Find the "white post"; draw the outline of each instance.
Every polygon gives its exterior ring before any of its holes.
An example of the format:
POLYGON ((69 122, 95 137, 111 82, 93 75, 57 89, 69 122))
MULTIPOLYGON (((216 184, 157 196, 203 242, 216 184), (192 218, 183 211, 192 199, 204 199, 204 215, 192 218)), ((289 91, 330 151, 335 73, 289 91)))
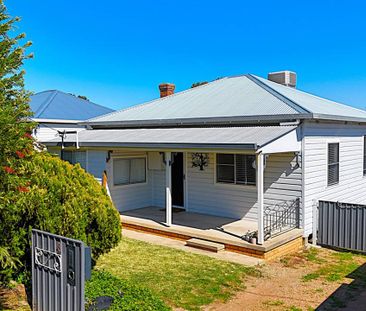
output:
POLYGON ((262 153, 258 153, 256 157, 257 163, 256 168, 257 166, 257 189, 258 211, 258 220, 257 218, 258 224, 258 244, 263 244, 264 242, 264 197, 263 193, 264 185, 264 156, 262 153))
POLYGON ((172 161, 171 152, 165 152, 165 159, 166 163, 165 167, 166 175, 166 190, 165 194, 166 200, 166 224, 167 226, 171 226, 172 222, 172 204, 171 185, 171 163, 172 161))
POLYGON ((312 237, 312 243, 313 245, 317 245, 317 236, 318 218, 318 206, 316 201, 314 199, 313 204, 313 215, 312 232, 313 236, 312 237))

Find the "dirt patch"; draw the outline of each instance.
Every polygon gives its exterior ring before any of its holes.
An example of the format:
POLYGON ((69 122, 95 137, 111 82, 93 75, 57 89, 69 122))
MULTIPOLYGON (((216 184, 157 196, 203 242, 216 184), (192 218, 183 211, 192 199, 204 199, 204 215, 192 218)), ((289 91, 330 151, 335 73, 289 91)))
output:
POLYGON ((31 311, 31 309, 29 305, 28 306, 27 298, 24 286, 22 284, 18 284, 11 288, 1 288, 0 286, 0 310, 8 310, 27 311, 31 311))
POLYGON ((237 293, 233 299, 226 303, 215 303, 206 307, 206 311, 221 310, 245 310, 250 311, 273 310, 305 311, 314 310, 336 310, 342 308, 342 310, 365 310, 366 300, 362 302, 356 300, 366 299, 366 274, 365 267, 366 257, 347 253, 342 253, 323 249, 314 250, 283 258, 272 263, 264 265, 261 269, 263 276, 259 278, 251 277, 245 280, 246 289, 237 293))

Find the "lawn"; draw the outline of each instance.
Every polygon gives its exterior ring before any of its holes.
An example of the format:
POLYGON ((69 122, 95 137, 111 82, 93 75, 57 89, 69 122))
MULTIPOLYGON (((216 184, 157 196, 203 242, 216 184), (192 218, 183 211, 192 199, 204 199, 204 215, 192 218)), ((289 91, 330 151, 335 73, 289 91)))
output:
POLYGON ((244 287, 243 282, 246 275, 259 275, 259 272, 253 268, 214 259, 210 257, 186 252, 166 247, 154 245, 147 243, 123 237, 121 243, 109 253, 100 257, 97 262, 96 269, 102 269, 110 272, 114 275, 126 280, 139 284, 148 288, 160 297, 169 305, 173 307, 180 307, 189 310, 198 310, 201 306, 206 305, 216 300, 220 300, 225 301, 233 295, 235 291, 244 287))

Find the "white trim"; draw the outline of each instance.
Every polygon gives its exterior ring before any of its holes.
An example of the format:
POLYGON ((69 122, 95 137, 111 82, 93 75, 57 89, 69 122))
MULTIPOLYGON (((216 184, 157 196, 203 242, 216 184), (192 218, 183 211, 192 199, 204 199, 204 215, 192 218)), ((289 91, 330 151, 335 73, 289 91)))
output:
POLYGON ((262 245, 264 242, 264 166, 263 155, 264 154, 260 153, 256 155, 257 165, 257 191, 258 211, 257 215, 258 231, 258 244, 262 245))
POLYGON ((305 180, 306 182, 305 175, 305 162, 306 164, 305 157, 305 152, 306 138, 304 134, 303 124, 301 127, 301 133, 302 137, 301 142, 301 171, 302 175, 301 177, 302 181, 301 188, 301 197, 302 217, 302 227, 304 230, 304 237, 305 235, 305 225, 306 227, 305 216, 306 209, 305 204, 305 180))
POLYGON ((184 158, 185 162, 184 171, 184 183, 185 187, 184 192, 184 200, 185 210, 187 211, 189 210, 188 195, 188 152, 184 152, 184 158))
MULTIPOLYGON (((48 119, 36 118, 32 118, 33 121, 40 123, 51 123, 70 124, 77 124, 83 121, 84 120, 76 120, 58 119, 48 119)), ((84 128, 85 130, 85 125, 80 125, 80 128, 84 128)))
POLYGON ((149 183, 148 181, 147 154, 143 154, 139 155, 129 155, 123 156, 125 155, 120 155, 112 156, 110 160, 111 164, 111 170, 110 174, 111 178, 111 184, 113 184, 109 187, 112 189, 127 188, 136 187, 146 185, 149 183), (113 174, 114 168, 114 160, 117 159, 137 159, 139 158, 144 158, 145 160, 145 182, 138 183, 126 184, 115 185, 114 182, 114 178, 113 174))
POLYGON ((298 135, 298 131, 299 130, 295 129, 288 133, 269 143, 263 146, 262 148, 258 149, 256 153, 261 153, 268 154, 275 153, 296 152, 300 152, 301 150, 301 139, 299 139, 298 135))
POLYGON ((313 200, 312 213, 313 213, 312 222, 313 220, 312 232, 313 236, 312 237, 312 244, 315 245, 317 244, 317 239, 318 215, 318 208, 317 201, 315 200, 313 200))
POLYGON ((171 156, 171 152, 165 152, 165 160, 166 162, 165 169, 166 167, 165 174, 166 183, 165 188, 165 197, 166 217, 166 225, 171 227, 172 223, 172 203, 171 178, 171 162, 172 158, 171 156))
POLYGON ((362 135, 361 138, 362 136, 362 143, 363 141, 362 148, 362 178, 365 178, 366 176, 365 158, 366 148, 366 135, 362 135))

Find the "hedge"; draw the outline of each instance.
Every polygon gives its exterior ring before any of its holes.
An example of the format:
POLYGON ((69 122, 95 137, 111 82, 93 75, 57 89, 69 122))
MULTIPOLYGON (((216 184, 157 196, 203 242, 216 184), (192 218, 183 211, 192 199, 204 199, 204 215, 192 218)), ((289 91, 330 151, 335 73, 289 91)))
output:
POLYGON ((81 240, 91 247, 94 261, 101 255, 117 245, 121 238, 121 229, 119 213, 115 208, 104 188, 97 182, 93 176, 87 173, 78 165, 72 165, 46 153, 38 153, 25 165, 23 174, 28 175, 28 182, 27 186, 17 190, 13 190, 0 195, 0 229, 2 233, 0 237, 0 247, 5 247, 14 260, 21 263, 14 268, 10 266, 6 268, 0 266, 0 282, 5 283, 11 279, 26 274, 29 278, 30 252, 30 237, 31 229, 34 228, 81 240))

